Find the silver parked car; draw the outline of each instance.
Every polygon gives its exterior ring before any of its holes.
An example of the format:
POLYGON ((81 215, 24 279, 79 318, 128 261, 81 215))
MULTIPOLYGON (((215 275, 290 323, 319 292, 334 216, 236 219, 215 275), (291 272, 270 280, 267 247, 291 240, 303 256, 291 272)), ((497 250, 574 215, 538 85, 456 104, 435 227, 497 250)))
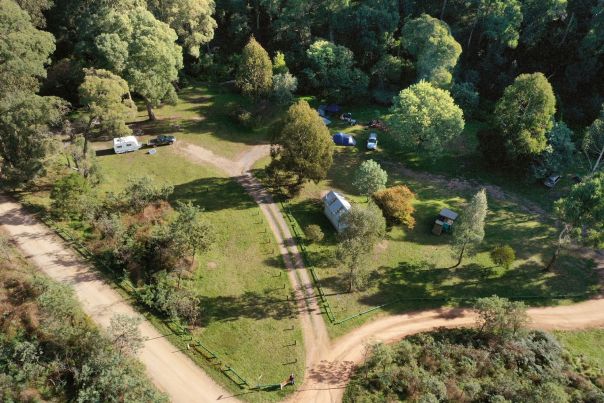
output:
POLYGON ((559 175, 551 175, 544 181, 544 185, 549 188, 553 188, 558 182, 561 178, 561 176, 559 175))
POLYGON ((366 146, 368 150, 375 150, 377 147, 377 135, 375 132, 371 132, 367 141, 367 145, 366 146))

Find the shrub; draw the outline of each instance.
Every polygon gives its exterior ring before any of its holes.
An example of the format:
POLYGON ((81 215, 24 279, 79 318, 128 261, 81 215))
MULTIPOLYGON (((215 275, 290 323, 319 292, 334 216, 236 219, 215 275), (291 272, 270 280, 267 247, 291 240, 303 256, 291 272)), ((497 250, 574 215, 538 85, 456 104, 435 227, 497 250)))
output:
POLYGON ((298 84, 297 78, 288 72, 284 73, 273 75, 272 90, 272 97, 275 102, 283 105, 291 103, 293 99, 293 93, 297 90, 298 84))
POLYGON ((414 228, 416 220, 413 216, 414 210, 413 203, 415 199, 415 195, 407 186, 401 185, 381 190, 373 194, 373 198, 376 203, 381 209, 389 225, 402 224, 406 226, 410 229, 414 228))
POLYGON ((173 186, 169 185, 155 185, 153 179, 147 176, 136 178, 130 178, 122 195, 122 197, 131 211, 140 212, 147 206, 158 201, 167 200, 174 190, 173 186))
POLYGON ((507 269, 511 266, 511 264, 515 261, 516 257, 514 249, 508 245, 504 245, 496 247, 490 253, 491 258, 494 263, 507 269))
POLYGON ((79 216, 81 213, 82 200, 86 194, 90 191, 90 187, 85 178, 75 172, 68 175, 57 180, 54 185, 50 195, 51 200, 51 207, 53 215, 60 218, 71 218, 79 216))
POLYGON ((479 94, 476 90, 473 84, 468 82, 464 82, 460 83, 456 83, 452 86, 451 90, 451 94, 457 105, 461 107, 464 113, 465 118, 469 119, 473 117, 479 104, 479 94))
POLYGON ((317 243, 321 242, 324 238, 324 234, 319 225, 312 224, 307 226, 306 226, 304 230, 305 234, 309 241, 313 243, 317 243))
POLYGON ((361 164, 355 173, 353 185, 359 193, 367 196, 368 197, 374 193, 384 188, 385 188, 388 178, 387 172, 381 168, 380 164, 372 160, 367 160, 361 164))

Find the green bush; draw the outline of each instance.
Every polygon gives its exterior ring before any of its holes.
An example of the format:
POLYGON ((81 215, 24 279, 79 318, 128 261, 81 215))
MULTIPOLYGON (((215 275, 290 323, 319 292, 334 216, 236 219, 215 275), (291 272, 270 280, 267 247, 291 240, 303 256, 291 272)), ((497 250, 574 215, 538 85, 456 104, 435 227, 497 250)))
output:
POLYGON ((507 270, 516 259, 515 252, 511 246, 507 245, 503 245, 495 248, 490 252, 491 260, 496 264, 503 267, 507 270))
POLYGON ((84 198, 90 191, 90 187, 86 179, 77 173, 72 173, 63 177, 56 181, 50 194, 52 214, 58 218, 74 218, 80 216, 82 211, 82 206, 86 205, 84 198))
POLYGON ((320 226, 314 224, 310 224, 305 227, 304 232, 308 240, 313 243, 317 243, 321 242, 324 238, 324 234, 320 226))

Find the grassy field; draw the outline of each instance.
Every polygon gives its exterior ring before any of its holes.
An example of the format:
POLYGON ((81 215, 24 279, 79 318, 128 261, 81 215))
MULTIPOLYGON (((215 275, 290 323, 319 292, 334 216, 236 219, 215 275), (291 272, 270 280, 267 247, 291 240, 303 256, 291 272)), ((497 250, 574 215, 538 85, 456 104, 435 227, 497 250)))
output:
POLYGON ((485 242, 478 253, 465 259, 459 269, 446 269, 456 262, 450 247, 451 235, 434 236, 431 232, 434 219, 441 208, 446 207, 458 212, 462 211, 464 204, 479 187, 475 182, 457 181, 408 170, 382 153, 368 153, 362 149, 367 133, 354 128, 359 145, 355 148, 338 148, 328 179, 318 184, 310 183, 289 204, 292 213, 302 228, 310 224, 319 224, 327 236, 321 244, 308 245, 308 255, 314 263, 335 316, 340 320, 361 311, 384 304, 392 303, 375 312, 330 328, 332 336, 338 336, 376 316, 442 306, 463 304, 465 299, 495 294, 508 297, 538 297, 527 301, 530 305, 549 305, 583 299, 598 289, 597 278, 592 261, 567 253, 562 256, 555 270, 547 273, 541 270, 552 253, 557 231, 552 221, 545 215, 537 214, 522 203, 522 199, 503 192, 490 193, 485 242), (365 204, 365 198, 355 195, 351 185, 354 169, 366 158, 380 159, 389 172, 389 185, 406 184, 418 195, 415 205, 417 225, 413 230, 399 227, 392 228, 383 242, 378 245, 371 259, 369 285, 364 291, 347 294, 342 270, 333 257, 337 242, 334 229, 323 214, 320 196, 329 189, 337 189, 353 202, 365 204), (494 266, 489 257, 489 251, 498 244, 509 244, 515 249, 518 259, 509 270, 494 266), (583 296, 564 299, 542 299, 549 296, 562 294, 583 296))
POLYGON ((604 329, 591 329, 593 330, 573 331, 561 331, 555 333, 557 338, 573 355, 583 357, 590 363, 592 363, 604 370, 604 329))
MULTIPOLYGON (((231 366, 251 384, 264 384, 280 382, 293 372, 302 377, 304 365, 304 352, 302 334, 293 307, 286 299, 291 290, 275 241, 257 206, 238 183, 213 168, 189 163, 181 157, 170 147, 159 147, 156 155, 146 154, 144 150, 120 155, 100 153, 98 159, 104 179, 98 190, 101 194, 108 191, 118 192, 123 189, 129 177, 150 176, 158 183, 172 184, 176 188, 171 200, 190 200, 205 209, 204 215, 211 223, 217 233, 217 242, 209 252, 197 257, 198 269, 186 286, 198 292, 202 300, 202 326, 193 332, 202 342, 222 359, 223 363, 231 366)), ((282 399, 288 390, 274 392, 250 393, 244 398, 251 401, 269 401, 282 399)), ((205 360, 198 360, 216 379, 234 392, 240 390, 205 360)), ((43 191, 26 195, 27 199, 42 205, 48 205, 48 193, 43 191)), ((98 143, 94 146, 102 150, 111 147, 109 143, 98 143)))
POLYGON ((200 145, 220 155, 233 159, 239 154, 246 151, 249 146, 269 142, 268 128, 275 118, 274 112, 268 111, 256 128, 246 128, 234 121, 229 114, 239 106, 249 109, 253 108, 252 102, 221 86, 196 85, 184 88, 179 93, 179 101, 175 106, 165 105, 155 110, 158 122, 149 122, 145 108, 139 104, 136 122, 136 126, 142 130, 144 134, 173 134, 179 139, 200 145))

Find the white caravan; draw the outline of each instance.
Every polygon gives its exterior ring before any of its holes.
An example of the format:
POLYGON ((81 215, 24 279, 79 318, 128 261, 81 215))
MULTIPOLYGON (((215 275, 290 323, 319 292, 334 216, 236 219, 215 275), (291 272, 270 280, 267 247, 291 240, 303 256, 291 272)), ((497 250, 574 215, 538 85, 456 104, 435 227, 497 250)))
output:
POLYGON ((141 148, 141 144, 138 141, 135 136, 125 136, 127 137, 113 138, 113 147, 116 154, 119 154, 128 152, 135 151, 141 148))

